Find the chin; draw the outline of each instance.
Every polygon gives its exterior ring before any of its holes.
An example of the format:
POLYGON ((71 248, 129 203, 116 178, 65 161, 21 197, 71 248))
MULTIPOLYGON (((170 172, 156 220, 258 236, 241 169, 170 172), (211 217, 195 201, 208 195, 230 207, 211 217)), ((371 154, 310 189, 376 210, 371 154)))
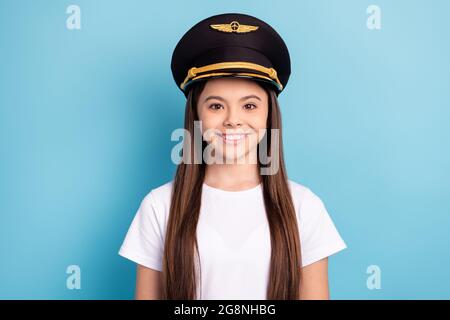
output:
MULTIPOLYGON (((252 160, 249 154, 245 152, 243 152, 235 155, 227 156, 225 155, 223 158, 225 163, 234 164, 250 164, 252 160)), ((256 164, 255 160, 252 161, 256 164)))
POLYGON ((255 145, 245 150, 241 148, 236 148, 232 146, 226 147, 220 147, 217 154, 217 161, 221 161, 218 159, 222 159, 222 162, 226 164, 236 164, 234 163, 243 164, 250 163, 253 161, 253 163, 257 164, 257 154, 252 157, 254 158, 252 161, 251 152, 257 153, 257 145, 255 145))

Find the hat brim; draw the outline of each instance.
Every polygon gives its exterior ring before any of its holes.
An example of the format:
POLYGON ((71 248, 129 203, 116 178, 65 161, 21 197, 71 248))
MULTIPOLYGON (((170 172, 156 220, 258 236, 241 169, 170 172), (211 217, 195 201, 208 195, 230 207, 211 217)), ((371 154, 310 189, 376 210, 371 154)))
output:
POLYGON ((224 74, 222 75, 214 75, 189 81, 185 86, 184 89, 185 94, 187 95, 192 85, 200 82, 205 81, 212 79, 219 78, 241 78, 253 80, 260 82, 266 83, 273 86, 277 94, 281 91, 280 87, 278 83, 272 80, 259 77, 256 75, 234 74, 224 74))

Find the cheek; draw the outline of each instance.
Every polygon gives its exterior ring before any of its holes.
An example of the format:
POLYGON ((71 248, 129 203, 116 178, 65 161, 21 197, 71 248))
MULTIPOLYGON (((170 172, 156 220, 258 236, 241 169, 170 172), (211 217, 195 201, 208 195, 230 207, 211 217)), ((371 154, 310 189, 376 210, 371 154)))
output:
POLYGON ((267 113, 263 113, 259 114, 256 114, 252 117, 250 122, 249 123, 251 127, 255 130, 258 135, 258 141, 262 138, 267 127, 267 113))
POLYGON ((268 106, 261 106, 257 113, 256 111, 252 116, 253 121, 258 128, 266 128, 266 126, 268 118, 268 106))
POLYGON ((214 123, 214 118, 206 109, 202 108, 198 110, 198 115, 199 119, 202 123, 203 127, 207 126, 207 125, 209 126, 214 123))
POLYGON ((219 127, 222 122, 220 118, 219 117, 211 116, 205 116, 207 117, 202 117, 198 118, 201 120, 203 130, 210 129, 214 129, 219 127))
POLYGON ((203 138, 208 141, 214 133, 215 132, 220 128, 222 122, 221 118, 217 115, 213 114, 208 114, 208 112, 204 112, 203 114, 199 114, 199 119, 201 122, 201 130, 203 138))

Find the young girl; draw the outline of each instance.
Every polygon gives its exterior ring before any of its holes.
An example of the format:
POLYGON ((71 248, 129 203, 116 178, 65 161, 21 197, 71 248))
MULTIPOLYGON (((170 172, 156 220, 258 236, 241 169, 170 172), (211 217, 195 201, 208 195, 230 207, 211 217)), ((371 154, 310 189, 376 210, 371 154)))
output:
POLYGON ((248 15, 231 13, 212 16, 197 23, 181 39, 174 50, 171 67, 175 81, 187 98, 185 113, 185 136, 183 142, 182 161, 178 166, 174 179, 150 191, 143 199, 121 247, 119 254, 137 263, 136 299, 328 299, 328 257, 346 247, 320 198, 307 187, 288 179, 284 163, 281 132, 281 116, 277 98, 288 82, 290 71, 290 57, 285 43, 276 31, 265 22, 248 15))

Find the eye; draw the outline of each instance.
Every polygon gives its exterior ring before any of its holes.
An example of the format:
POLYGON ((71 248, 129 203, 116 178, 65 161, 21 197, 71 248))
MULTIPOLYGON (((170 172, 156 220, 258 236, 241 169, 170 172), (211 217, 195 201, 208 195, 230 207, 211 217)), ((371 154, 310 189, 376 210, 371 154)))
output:
POLYGON ((217 110, 221 108, 223 106, 220 104, 211 104, 208 108, 213 110, 217 110))
POLYGON ((244 108, 247 110, 251 110, 257 108, 255 104, 247 104, 243 106, 245 107, 244 108))

